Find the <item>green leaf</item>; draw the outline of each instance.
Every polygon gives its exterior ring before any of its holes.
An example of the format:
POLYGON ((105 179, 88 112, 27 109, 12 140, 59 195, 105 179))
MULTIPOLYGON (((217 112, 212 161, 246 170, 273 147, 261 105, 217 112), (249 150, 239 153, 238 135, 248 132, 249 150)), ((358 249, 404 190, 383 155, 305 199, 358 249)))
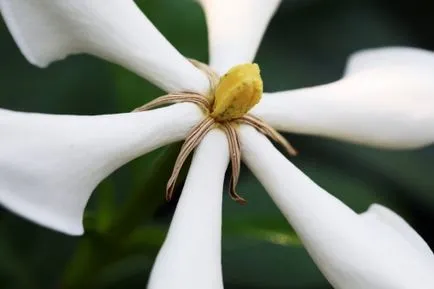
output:
POLYGON ((321 141, 323 150, 327 150, 330 155, 340 159, 350 160, 353 166, 357 165, 361 170, 365 170, 369 172, 365 177, 371 182, 382 182, 387 184, 395 192, 415 201, 420 205, 434 208, 434 183, 432 180, 433 173, 434 155, 431 148, 415 150, 405 150, 397 151, 376 149, 349 144, 336 142, 328 140, 321 141))
POLYGON ((154 252, 156 256, 156 254, 159 250, 164 241, 166 235, 168 230, 169 226, 161 225, 148 225, 138 228, 129 236, 127 241, 125 242, 125 246, 129 251, 137 253, 146 251, 147 253, 154 252))
POLYGON ((113 183, 110 178, 102 182, 99 187, 97 191, 97 201, 95 213, 94 212, 95 218, 95 223, 96 229, 100 232, 106 232, 110 226, 113 218, 116 212, 116 201, 115 188, 113 183))
POLYGON ((25 262, 25 258, 22 258, 16 254, 16 249, 11 246, 9 239, 6 237, 4 228, 0 228, 0 234, 3 236, 0 239, 0 254, 1 258, 0 263, 0 284, 9 288, 23 288, 34 289, 38 287, 37 284, 36 279, 33 273, 25 262))
POLYGON ((263 216, 259 215, 260 216, 244 217, 238 218, 236 217, 224 219, 223 232, 224 236, 229 237, 241 237, 250 240, 261 241, 283 246, 297 246, 301 245, 300 241, 295 233, 288 225, 286 221, 279 216, 271 216, 267 215, 263 216))
POLYGON ((106 267, 97 278, 95 287, 91 289, 108 288, 146 288, 146 273, 148 273, 153 263, 153 258, 148 256, 145 254, 137 254, 133 255, 130 255, 106 267), (130 284, 132 280, 134 284, 130 284), (138 280, 134 280, 135 277, 138 280))

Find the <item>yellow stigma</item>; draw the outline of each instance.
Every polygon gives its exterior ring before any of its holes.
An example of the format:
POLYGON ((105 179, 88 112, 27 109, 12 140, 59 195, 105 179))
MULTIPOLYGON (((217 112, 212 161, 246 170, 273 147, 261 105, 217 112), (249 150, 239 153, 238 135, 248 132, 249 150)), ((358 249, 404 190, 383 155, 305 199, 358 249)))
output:
POLYGON ((258 64, 242 64, 231 68, 221 79, 215 90, 215 98, 211 115, 214 118, 219 121, 226 121, 239 118, 246 114, 252 107, 258 103, 261 98, 263 90, 263 83, 260 74, 260 70, 258 64))

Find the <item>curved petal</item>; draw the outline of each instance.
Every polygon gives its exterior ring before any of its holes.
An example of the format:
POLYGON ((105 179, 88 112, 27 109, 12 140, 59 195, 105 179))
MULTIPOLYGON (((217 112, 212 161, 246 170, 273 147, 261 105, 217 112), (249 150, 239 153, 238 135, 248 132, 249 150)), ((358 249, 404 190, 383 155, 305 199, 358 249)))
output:
POLYGON ((82 53, 92 54, 121 65, 149 80, 164 90, 172 92, 189 91, 201 93, 208 93, 209 83, 206 76, 186 59, 168 42, 142 13, 132 0, 95 0, 91 1, 83 0, 66 1, 62 0, 0 0, 0 10, 3 17, 16 42, 24 55, 32 64, 43 67, 56 60, 62 59, 71 54, 82 53))
POLYGON ((378 233, 387 233, 387 231, 383 230, 383 227, 386 226, 395 231, 399 234, 416 249, 419 251, 420 255, 424 258, 434 266, 434 255, 432 251, 428 245, 416 231, 400 216, 391 210, 381 205, 377 204, 372 204, 366 212, 360 214, 373 228, 378 230, 378 233))
POLYGON ((229 0, 199 0, 205 10, 208 27, 210 58, 210 66, 215 69, 218 73, 223 74, 227 72, 233 66, 244 63, 249 63, 253 61, 261 40, 270 20, 282 0, 239 0, 235 1, 229 0))
POLYGON ((203 113, 193 104, 180 104, 148 112, 92 116, 52 115, 16 112, 0 109, 0 134, 2 138, 0 145, 0 203, 12 211, 43 226, 69 234, 78 235, 83 233, 82 220, 83 212, 90 195, 99 182, 125 163, 154 149, 169 143, 183 139, 191 128, 201 119, 203 113))
POLYGON ((282 212, 298 234, 312 258, 329 281, 335 288, 346 289, 378 289, 393 288, 402 289, 421 288, 428 289, 434 287, 434 279, 432 273, 432 268, 409 243, 393 230, 389 230, 383 234, 379 234, 358 215, 340 201, 322 189, 306 176, 286 159, 266 138, 250 127, 241 127, 240 132, 243 157, 249 167, 261 182, 282 212))
POLYGON ((407 47, 387 47, 389 48, 366 49, 350 55, 345 71, 345 75, 349 75, 371 69, 379 68, 387 66, 397 66, 416 67, 414 68, 434 66, 434 60, 433 53, 422 49, 407 47))
POLYGON ((153 268, 148 287, 150 289, 173 289, 184 288, 223 289, 221 266, 221 228, 222 192, 225 172, 228 164, 229 157, 228 146, 225 134, 219 130, 212 130, 203 140, 196 150, 180 199, 164 244, 160 251, 153 268))
POLYGON ((434 143, 434 83, 432 79, 434 72, 434 53, 416 49, 382 49, 362 53, 351 58, 347 75, 343 79, 330 84, 265 95, 257 106, 251 112, 279 130, 330 137, 357 143, 380 147, 400 149, 422 147, 434 143), (383 59, 376 63, 377 58, 383 59))

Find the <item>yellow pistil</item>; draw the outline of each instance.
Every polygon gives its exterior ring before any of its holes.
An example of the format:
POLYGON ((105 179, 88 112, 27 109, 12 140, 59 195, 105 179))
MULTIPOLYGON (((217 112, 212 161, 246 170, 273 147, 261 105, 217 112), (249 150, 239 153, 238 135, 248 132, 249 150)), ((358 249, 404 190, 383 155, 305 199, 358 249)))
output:
POLYGON ((212 89, 210 95, 202 95, 194 93, 173 93, 159 97, 135 110, 140 111, 148 110, 163 105, 180 102, 188 102, 197 104, 205 111, 206 117, 193 128, 187 136, 176 161, 172 174, 167 184, 166 197, 169 201, 172 196, 178 176, 184 163, 190 154, 212 128, 218 127, 224 131, 228 139, 232 171, 230 182, 230 196, 236 201, 242 204, 246 202, 236 191, 241 165, 241 150, 236 123, 242 123, 252 126, 259 131, 284 147, 290 155, 297 155, 295 150, 288 141, 273 128, 261 120, 252 115, 248 114, 249 110, 261 100, 263 89, 263 83, 260 74, 260 70, 258 64, 243 64, 233 67, 219 80, 217 74, 207 66, 195 60, 190 61, 208 75, 212 89))
POLYGON ((260 70, 258 64, 248 64, 236 65, 223 76, 215 89, 213 109, 210 116, 219 121, 227 121, 239 118, 243 116, 255 105, 260 101, 263 90, 263 83, 260 74, 260 70))

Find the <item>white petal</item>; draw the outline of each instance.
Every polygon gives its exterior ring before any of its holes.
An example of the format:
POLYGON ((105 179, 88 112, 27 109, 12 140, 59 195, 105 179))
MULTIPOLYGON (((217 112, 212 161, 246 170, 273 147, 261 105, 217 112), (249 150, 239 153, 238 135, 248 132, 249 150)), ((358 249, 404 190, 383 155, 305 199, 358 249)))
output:
POLYGON ((165 242, 161 249, 154 265, 148 286, 149 289, 177 289, 181 288, 222 289, 223 285, 221 266, 221 237, 222 193, 225 172, 228 164, 229 155, 227 141, 224 133, 219 130, 212 130, 204 139, 195 152, 183 190, 165 242))
MULTIPOLYGON (((301 238, 313 231, 319 236, 326 236, 331 228, 327 228, 324 224, 335 222, 340 222, 336 229, 341 228, 347 228, 349 232, 353 231, 353 223, 358 222, 359 216, 337 199, 326 192, 318 186, 285 158, 267 139, 253 128, 246 126, 242 126, 239 131, 241 136, 242 152, 243 159, 247 165, 257 177, 273 199, 285 216, 299 233, 301 238)), ((315 245, 322 246, 322 241, 315 245)), ((311 241, 315 241, 313 237, 311 241)))
POLYGON ((263 99, 253 110, 253 114, 263 119, 279 130, 330 137, 357 143, 380 147, 401 149, 422 147, 434 143, 434 83, 432 79, 434 75, 434 53, 420 50, 382 49, 378 51, 373 50, 352 58, 348 75, 336 82, 330 84, 264 95, 263 99), (376 66, 375 58, 382 58, 376 66))
POLYGON ((409 289, 420 288, 427 289, 434 288, 434 277, 432 273, 432 268, 409 243, 393 230, 387 232, 390 236, 384 239, 358 215, 340 201, 322 189, 295 167, 279 152, 272 145, 266 138, 250 127, 240 127, 243 158, 249 167, 258 178, 300 237, 309 253, 319 268, 334 287, 338 289, 409 289))
POLYGON ((177 104, 169 107, 146 112, 93 116, 53 115, 16 112, 0 109, 0 134, 2 138, 0 145, 0 203, 12 211, 43 226, 72 235, 78 235, 83 233, 82 220, 83 212, 90 195, 99 182, 125 163, 154 149, 169 143, 183 139, 187 133, 201 118, 203 113, 193 104, 177 104))
POLYGON ((210 64, 218 73, 223 74, 227 72, 233 66, 243 63, 249 63, 253 61, 261 40, 270 20, 281 1, 281 0, 212 0, 200 0, 205 11, 208 27, 210 58, 210 64))
POLYGON ((383 229, 385 225, 386 226, 394 230, 399 234, 416 249, 418 250, 420 254, 430 262, 434 267, 434 256, 432 251, 425 241, 422 238, 405 220, 397 214, 389 209, 381 205, 377 204, 372 204, 366 212, 362 213, 361 215, 373 228, 378 230, 378 234, 379 233, 385 234, 387 232, 383 229))
POLYGON ((146 78, 161 88, 167 91, 192 91, 205 94, 209 88, 209 83, 205 75, 186 60, 158 31, 135 4, 132 0, 113 0, 109 1, 101 0, 76 0, 72 1, 62 0, 0 0, 0 11, 10 31, 25 57, 33 64, 43 67, 56 60, 62 59, 71 54, 80 53, 89 53, 121 65, 146 78))
POLYGON ((410 67, 420 67, 427 66, 425 67, 434 66, 434 58, 432 52, 417 48, 403 47, 391 47, 387 48, 369 49, 357 52, 350 56, 348 60, 347 66, 345 71, 345 75, 348 75, 367 70, 389 66, 394 66, 396 65, 410 67))

